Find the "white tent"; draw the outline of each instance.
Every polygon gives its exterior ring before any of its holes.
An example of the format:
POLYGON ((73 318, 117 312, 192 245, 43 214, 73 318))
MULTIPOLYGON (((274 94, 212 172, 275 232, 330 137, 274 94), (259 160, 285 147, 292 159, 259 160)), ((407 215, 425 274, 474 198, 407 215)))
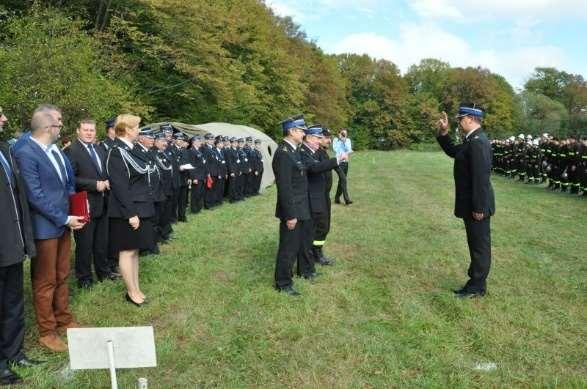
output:
POLYGON ((254 128, 247 126, 213 122, 215 123, 199 124, 195 125, 176 122, 163 122, 150 124, 146 126, 154 129, 158 129, 160 125, 168 123, 180 130, 188 135, 203 135, 211 132, 214 136, 219 135, 233 137, 241 137, 245 138, 248 136, 261 140, 262 150, 264 165, 264 172, 261 184, 261 188, 265 188, 273 184, 274 180, 274 176, 272 168, 272 160, 274 153, 277 149, 278 145, 268 136, 262 132, 254 128))

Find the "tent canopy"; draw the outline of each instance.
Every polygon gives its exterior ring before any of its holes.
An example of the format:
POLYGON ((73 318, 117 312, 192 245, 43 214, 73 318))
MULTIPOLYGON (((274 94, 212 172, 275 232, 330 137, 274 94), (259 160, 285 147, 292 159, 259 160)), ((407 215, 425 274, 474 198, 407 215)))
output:
POLYGON ((158 123, 153 123, 146 126, 157 130, 161 125, 169 123, 175 128, 190 136, 197 135, 203 135, 207 133, 211 133, 216 136, 218 135, 232 137, 246 137, 250 136, 254 139, 260 139, 263 158, 264 170, 261 185, 263 189, 273 184, 274 180, 274 176, 272 168, 272 161, 273 155, 278 146, 269 136, 254 128, 247 126, 216 122, 204 124, 188 124, 177 122, 162 122, 158 123))

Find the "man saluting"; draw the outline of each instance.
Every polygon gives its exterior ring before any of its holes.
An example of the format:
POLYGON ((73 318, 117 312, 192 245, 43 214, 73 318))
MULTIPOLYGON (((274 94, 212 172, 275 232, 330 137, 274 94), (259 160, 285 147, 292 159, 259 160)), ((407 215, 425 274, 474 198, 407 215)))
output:
POLYGON ((490 217, 495 213, 495 202, 493 189, 490 180, 492 155, 490 142, 481 127, 484 111, 473 104, 462 104, 456 117, 459 127, 465 134, 465 138, 462 144, 455 145, 448 134, 449 125, 447 116, 444 111, 438 123, 438 130, 437 140, 446 154, 455 159, 454 166, 454 176, 456 191, 454 216, 464 219, 470 255, 470 263, 468 274, 470 278, 463 288, 454 291, 458 297, 466 298, 471 297, 484 296, 486 292, 486 280, 489 273, 491 261, 490 217))

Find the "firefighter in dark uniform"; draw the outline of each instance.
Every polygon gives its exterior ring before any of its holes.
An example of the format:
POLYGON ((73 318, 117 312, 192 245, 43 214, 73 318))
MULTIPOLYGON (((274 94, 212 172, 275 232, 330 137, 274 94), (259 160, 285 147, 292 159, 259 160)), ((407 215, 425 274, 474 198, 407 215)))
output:
POLYGON ((224 155, 222 151, 224 145, 223 136, 217 136, 214 142, 214 151, 218 166, 218 173, 216 177, 214 177, 216 181, 215 185, 214 200, 214 205, 218 206, 222 205, 224 197, 224 190, 226 179, 228 174, 226 160, 224 159, 224 155))
MULTIPOLYGON (((140 155, 145 162, 145 168, 149 171, 147 181, 149 188, 150 201, 154 204, 161 202, 160 181, 160 176, 152 149, 154 145, 155 134, 155 130, 149 127, 145 127, 140 130, 138 140, 134 145, 133 151, 136 155, 140 155)), ((155 254, 159 253, 158 241, 157 238, 160 234, 159 227, 159 215, 156 211, 152 219, 153 236, 155 237, 155 241, 151 249, 141 251, 141 255, 147 255, 151 253, 155 254)), ((157 206, 155 206, 155 211, 157 210, 157 206)))
POLYGON ((312 272, 312 265, 309 251, 312 247, 306 247, 307 236, 312 234, 312 223, 309 202, 307 177, 305 168, 299 148, 303 140, 305 127, 305 122, 302 115, 297 116, 287 119, 281 123, 284 136, 275 153, 272 164, 277 190, 276 217, 280 219, 279 234, 279 246, 276 258, 275 286, 278 291, 294 296, 300 295, 293 287, 293 266, 297 260, 300 273, 305 277, 310 279, 316 277, 312 272))
POLYGON ((115 127, 116 116, 105 121, 106 132, 106 136, 102 142, 101 143, 102 147, 108 152, 114 145, 114 141, 116 136, 115 134, 114 125, 115 127))
POLYGON ((245 138, 246 143, 242 147, 245 154, 246 155, 245 162, 247 165, 247 172, 245 173, 244 192, 244 196, 248 197, 252 195, 254 178, 253 166, 254 162, 253 160, 254 156, 253 157, 252 140, 251 136, 245 138))
POLYGON ((305 132, 305 140, 301 148, 302 158, 307 172, 310 206, 313 225, 313 234, 311 238, 312 254, 313 262, 317 262, 322 265, 330 265, 333 263, 325 257, 322 252, 322 248, 325 242, 325 236, 329 227, 330 215, 328 203, 325 195, 327 181, 326 172, 330 172, 339 166, 339 162, 347 158, 347 154, 340 154, 340 161, 335 158, 324 158, 324 154, 320 152, 323 136, 323 129, 321 125, 315 125, 308 128, 305 132))
POLYGON ((490 270, 491 258, 490 217, 495 213, 495 202, 493 190, 490 179, 492 158, 489 140, 481 127, 484 111, 473 104, 463 104, 459 109, 457 119, 459 126, 466 134, 463 144, 454 144, 448 133, 449 123, 445 112, 439 122, 439 131, 437 139, 444 152, 454 160, 454 175, 456 191, 455 208, 455 216, 464 220, 471 260, 468 274, 470 278, 463 288, 455 291, 458 297, 473 297, 486 295, 486 280, 490 270))
POLYGON ((587 196, 587 136, 582 139, 580 148, 579 155, 581 161, 579 165, 580 165, 580 171, 579 173, 580 177, 579 181, 580 185, 579 195, 587 196))
POLYGON ((171 210, 170 209, 171 218, 170 220, 173 225, 178 222, 178 202, 180 183, 180 177, 179 166, 177 165, 176 150, 176 146, 174 145, 173 136, 174 129, 171 124, 166 123, 160 126, 160 130, 164 131, 165 138, 167 142, 167 146, 165 153, 168 159, 172 162, 173 167, 172 174, 173 172, 172 183, 173 192, 170 204, 171 210))
POLYGON ((237 184, 237 197, 239 201, 245 200, 245 190, 247 173, 249 172, 250 166, 248 158, 244 148, 245 141, 244 138, 237 138, 237 164, 239 165, 239 169, 240 173, 238 177, 237 184))
POLYGON ((238 157, 238 153, 236 147, 237 142, 235 137, 231 137, 229 140, 229 146, 223 149, 227 165, 228 175, 228 196, 231 203, 238 201, 237 193, 237 182, 239 178, 239 168, 240 160, 237 164, 238 157))
POLYGON ((187 151, 187 136, 181 132, 174 133, 174 155, 176 163, 178 167, 179 183, 177 202, 177 220, 180 222, 187 222, 186 211, 188 205, 189 191, 189 170, 184 166, 189 163, 187 151))
MULTIPOLYGON (((105 121, 106 132, 106 136, 100 145, 106 152, 106 156, 111 149, 112 149, 115 144, 115 140, 116 136, 114 126, 115 128, 116 117, 113 117, 105 121)), ((113 250, 108 247, 108 265, 110 269, 115 275, 119 275, 118 268, 118 256, 113 254, 113 250)), ((106 209, 109 198, 109 191, 107 191, 105 197, 105 203, 106 209)))
POLYGON ((209 176, 212 183, 211 185, 205 184, 204 205, 205 209, 211 209, 216 206, 215 201, 216 185, 216 181, 218 177, 219 171, 218 161, 214 145, 214 136, 210 132, 204 135, 205 143, 201 147, 201 151, 203 155, 207 169, 207 180, 209 176))
POLYGON ((223 200, 229 198, 230 184, 231 178, 229 168, 229 160, 228 160, 232 152, 230 139, 227 135, 222 137, 223 144, 222 151, 223 157, 226 162, 226 168, 227 174, 225 178, 223 200))
POLYGON ((157 219, 157 224, 158 228, 156 231, 158 234, 157 238, 162 243, 166 243, 170 241, 172 231, 171 218, 171 212, 172 208, 171 203, 173 192, 173 163, 168 158, 164 151, 167 147, 167 142, 164 132, 160 131, 155 136, 155 144, 153 150, 153 154, 159 174, 160 180, 160 193, 159 202, 155 202, 155 211, 157 219))
POLYGON ((205 180, 206 182, 207 172, 206 161, 202 152, 201 153, 202 137, 197 135, 191 138, 191 147, 188 151, 188 162, 195 168, 189 171, 191 183, 191 202, 190 200, 191 213, 195 214, 200 212, 204 204, 205 180))
POLYGON ((254 173, 255 175, 255 182, 253 190, 253 195, 259 195, 261 187, 264 170, 264 160, 261 147, 262 143, 261 139, 255 139, 254 143, 255 145, 254 151, 256 156, 255 161, 254 173))

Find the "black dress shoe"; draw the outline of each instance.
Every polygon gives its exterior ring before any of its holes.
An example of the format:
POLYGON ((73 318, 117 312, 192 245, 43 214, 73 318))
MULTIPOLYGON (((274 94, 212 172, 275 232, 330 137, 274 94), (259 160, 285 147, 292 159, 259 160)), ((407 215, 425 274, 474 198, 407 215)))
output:
POLYGON ((341 204, 341 203, 340 199, 335 199, 335 204, 341 204))
POLYGON ((0 370, 0 385, 9 385, 16 384, 22 382, 22 378, 16 373, 9 368, 5 368, 0 370))
POLYGON ((126 293, 125 296, 126 301, 136 306, 137 307, 142 307, 143 303, 138 303, 133 300, 132 299, 129 295, 130 294, 126 293))
POLYGON ((350 200, 346 200, 345 203, 345 205, 349 205, 353 204, 353 201, 349 199, 350 200))
POLYGON ((8 360, 8 364, 14 365, 18 367, 22 367, 27 368, 36 366, 45 363, 45 361, 41 361, 32 359, 30 359, 26 356, 17 361, 12 360, 8 360))
POLYGON ((334 265, 335 261, 334 259, 329 258, 325 256, 321 256, 323 257, 319 257, 317 263, 323 266, 325 266, 334 265))
POLYGON ((486 291, 478 291, 468 290, 462 293, 457 293, 456 296, 457 298, 464 299, 472 298, 481 297, 485 296, 486 291))
POLYGON ((291 296, 300 296, 301 294, 291 286, 287 286, 289 287, 281 288, 278 287, 277 290, 291 296))

